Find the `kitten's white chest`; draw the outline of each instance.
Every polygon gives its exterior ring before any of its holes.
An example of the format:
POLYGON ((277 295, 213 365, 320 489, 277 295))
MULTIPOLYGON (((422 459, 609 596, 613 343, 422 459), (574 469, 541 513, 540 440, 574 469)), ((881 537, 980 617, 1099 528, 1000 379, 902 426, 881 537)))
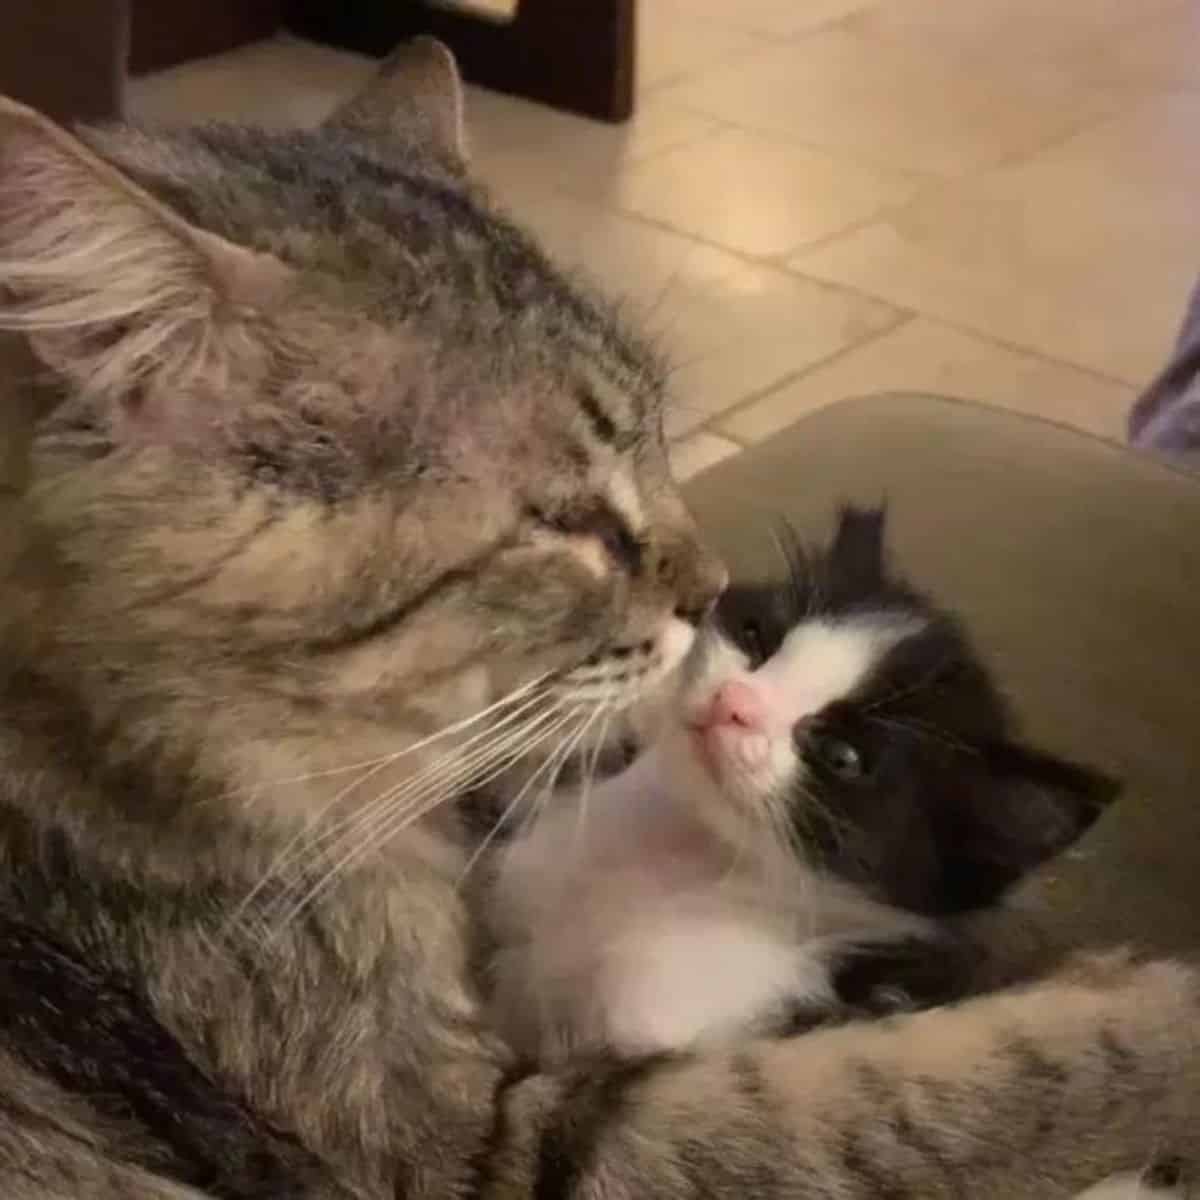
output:
POLYGON ((762 924, 701 906, 697 911, 658 912, 626 931, 621 947, 607 956, 598 980, 605 1010, 606 1041, 621 1053, 647 1052, 734 1038, 801 997, 820 1002, 829 1000, 829 976, 818 955, 806 953, 762 924))
POLYGON ((786 904, 774 904, 751 865, 732 863, 728 848, 716 844, 688 810, 662 792, 651 763, 593 790, 583 826, 569 804, 554 812, 501 857, 491 918, 501 946, 494 963, 494 992, 501 1023, 524 1051, 552 1058, 583 1045, 602 1045, 627 1055, 734 1037, 796 998, 828 999, 828 976, 819 956, 820 941, 798 946, 795 915, 786 904))

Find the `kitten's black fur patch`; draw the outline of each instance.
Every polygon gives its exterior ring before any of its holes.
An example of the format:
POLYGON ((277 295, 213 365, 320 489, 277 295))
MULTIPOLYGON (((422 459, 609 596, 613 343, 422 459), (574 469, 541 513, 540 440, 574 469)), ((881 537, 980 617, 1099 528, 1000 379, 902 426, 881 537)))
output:
POLYGON ((805 720, 795 733, 797 751, 811 760, 794 790, 795 833, 805 852, 824 868, 887 903, 929 916, 946 916, 989 905, 1033 868, 1067 848, 1090 827, 1118 791, 1116 783, 1099 773, 1016 743, 1013 716, 958 621, 892 571, 884 553, 884 510, 842 508, 831 544, 822 552, 807 551, 789 531, 782 540, 789 557, 789 578, 775 585, 733 586, 718 604, 718 619, 728 634, 756 662, 772 656, 791 630, 808 619, 836 620, 875 613, 914 618, 914 632, 892 647, 856 692, 805 720), (864 765, 860 777, 846 780, 810 758, 818 737, 851 746, 864 765))
POLYGON ((939 937, 901 938, 848 944, 838 955, 831 966, 834 988, 839 1000, 853 1012, 872 1016, 928 1007, 963 998, 971 992, 980 958, 980 951, 970 943, 949 933, 939 937))

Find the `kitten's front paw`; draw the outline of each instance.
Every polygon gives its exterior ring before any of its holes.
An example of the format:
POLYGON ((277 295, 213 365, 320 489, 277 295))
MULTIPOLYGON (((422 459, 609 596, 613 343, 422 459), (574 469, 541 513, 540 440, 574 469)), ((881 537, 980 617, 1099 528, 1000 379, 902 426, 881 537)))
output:
POLYGON ((865 998, 865 1007, 869 1013, 879 1016, 895 1015, 906 1012, 916 1011, 921 1005, 909 991, 899 985, 883 984, 872 989, 865 998))
POLYGON ((977 947, 967 941, 947 935, 943 937, 917 937, 848 944, 833 967, 833 982, 838 999, 849 1008, 865 1015, 883 1016, 939 1006, 969 995, 981 954, 977 947))

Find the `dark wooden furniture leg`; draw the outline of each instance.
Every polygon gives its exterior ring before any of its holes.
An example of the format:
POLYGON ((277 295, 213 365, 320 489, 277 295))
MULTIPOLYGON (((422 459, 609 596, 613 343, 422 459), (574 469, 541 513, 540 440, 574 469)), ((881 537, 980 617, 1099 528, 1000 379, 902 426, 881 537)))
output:
POLYGON ((0 0, 4 12, 0 19, 0 92, 37 108, 60 121, 112 119, 121 113, 128 45, 129 15, 127 0, 0 0))
POLYGON ((389 0, 291 0, 285 20, 294 31, 309 38, 380 56, 404 38, 427 32, 443 40, 454 51, 466 79, 601 120, 619 123, 631 117, 633 108, 636 35, 635 0, 520 0, 514 20, 501 24, 457 11, 389 0))
POLYGON ((267 36, 276 31, 283 19, 284 0, 131 0, 132 14, 129 70, 134 74, 160 69, 191 59, 219 53, 267 36))

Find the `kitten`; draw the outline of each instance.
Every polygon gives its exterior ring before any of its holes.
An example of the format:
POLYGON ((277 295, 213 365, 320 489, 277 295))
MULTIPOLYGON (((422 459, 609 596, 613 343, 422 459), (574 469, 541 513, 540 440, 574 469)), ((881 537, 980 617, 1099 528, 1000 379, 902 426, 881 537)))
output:
POLYGON ((621 774, 556 802, 498 855, 490 915, 498 943, 491 970, 502 1025, 522 1051, 544 1060, 602 1047, 628 1056, 796 1027, 835 1013, 874 1012, 946 1002, 969 991, 977 950, 947 920, 994 903, 1026 872, 1076 841, 1116 792, 1103 776, 1017 744, 1003 699, 957 621, 888 570, 883 555, 884 513, 847 508, 826 553, 810 558, 790 541, 791 577, 782 585, 733 587, 718 604, 718 621, 699 645, 647 751, 621 774))

